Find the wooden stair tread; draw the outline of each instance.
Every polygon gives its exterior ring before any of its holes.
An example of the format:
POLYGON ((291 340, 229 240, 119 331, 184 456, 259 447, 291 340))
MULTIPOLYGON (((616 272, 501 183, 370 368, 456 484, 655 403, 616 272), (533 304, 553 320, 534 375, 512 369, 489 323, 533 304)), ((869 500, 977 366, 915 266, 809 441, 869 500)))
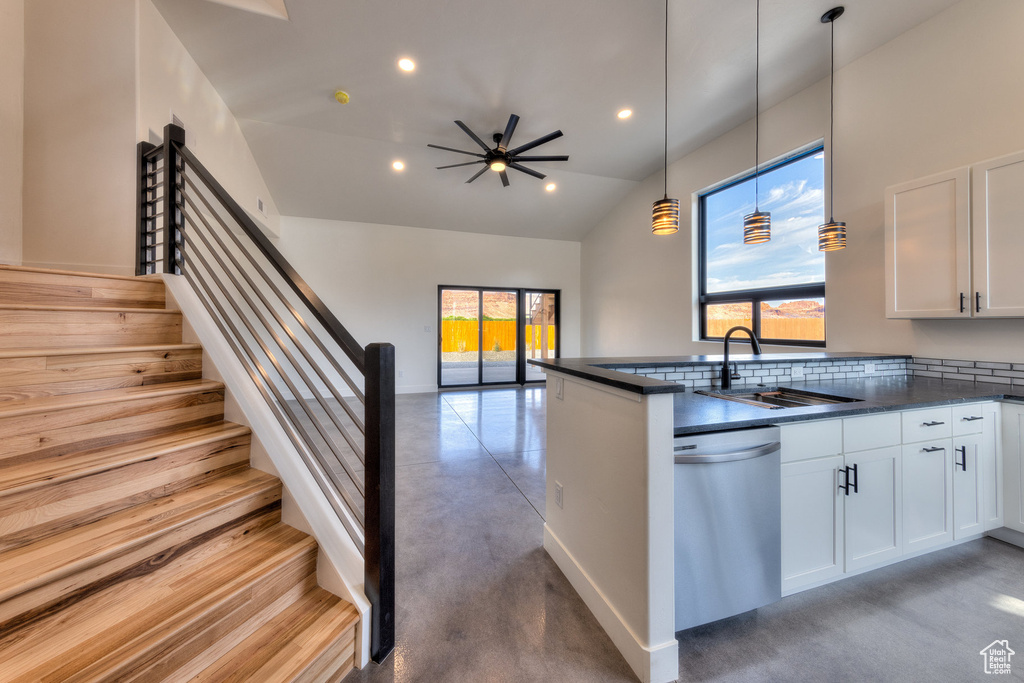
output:
POLYGON ((217 423, 188 428, 174 432, 114 446, 102 447, 57 457, 27 462, 17 462, 5 467, 4 461, 0 459, 0 495, 10 495, 83 477, 99 472, 158 457, 162 454, 190 446, 247 434, 251 431, 246 426, 224 421, 217 423))
POLYGON ((185 380, 185 381, 126 387, 76 394, 37 397, 0 403, 0 419, 42 412, 136 400, 140 398, 199 392, 220 391, 225 387, 222 383, 209 380, 185 380))
POLYGON ((61 681, 160 680, 165 677, 130 675, 134 671, 168 654, 169 648, 197 639, 205 646, 204 630, 239 610, 256 609, 255 602, 276 600, 260 589, 261 582, 289 583, 299 576, 312 576, 315 571, 315 543, 310 537, 280 523, 272 527, 243 536, 225 548, 194 561, 187 555, 173 559, 155 569, 139 573, 10 632, 0 639, 0 656, 6 681, 61 681))
POLYGON ((155 315, 181 315, 181 311, 175 309, 117 306, 77 306, 42 304, 14 304, 0 303, 0 311, 39 311, 81 313, 97 312, 104 313, 125 313, 155 315))
POLYGON ((122 275, 93 273, 81 271, 66 270, 46 268, 0 264, 0 271, 8 271, 47 274, 54 275, 100 279, 130 281, 134 282, 143 281, 149 281, 162 282, 162 277, 150 275, 142 276, 130 276, 122 275))
POLYGON ((39 348, 20 348, 0 349, 0 359, 17 358, 31 358, 38 357, 113 354, 131 353, 135 352, 201 350, 202 345, 194 343, 183 343, 181 344, 115 345, 96 347, 61 347, 39 348))
POLYGON ((280 497, 280 480, 257 470, 247 469, 217 478, 207 483, 112 514, 85 525, 71 528, 28 545, 0 553, 0 602, 22 593, 117 556, 122 555, 198 518, 226 508, 247 497, 260 496, 269 504, 280 497))
POLYGON ((354 606, 318 587, 305 594, 300 600, 265 624, 221 658, 192 679, 193 683, 246 683, 251 681, 339 680, 351 670, 354 658, 355 628, 360 616, 354 606))

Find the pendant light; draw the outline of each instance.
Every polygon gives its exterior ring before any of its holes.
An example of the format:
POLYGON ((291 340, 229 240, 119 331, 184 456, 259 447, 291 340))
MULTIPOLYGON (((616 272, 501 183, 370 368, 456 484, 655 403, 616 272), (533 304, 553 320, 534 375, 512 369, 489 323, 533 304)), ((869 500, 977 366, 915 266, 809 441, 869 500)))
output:
POLYGON ((667 197, 667 131, 668 125, 667 121, 668 111, 668 0, 665 1, 664 83, 665 87, 664 148, 664 185, 665 191, 663 200, 654 201, 652 216, 652 233, 656 235, 669 235, 678 232, 679 226, 679 200, 667 197))
POLYGON ((832 251, 846 248, 846 223, 834 221, 834 159, 835 155, 834 136, 834 21, 844 13, 844 6, 837 6, 822 15, 821 22, 831 24, 831 38, 830 51, 831 55, 830 74, 830 118, 828 160, 829 166, 829 221, 818 226, 818 251, 832 251))
POLYGON ((760 0, 756 1, 755 53, 755 190, 755 208, 754 212, 745 216, 743 226, 743 244, 758 244, 770 241, 770 232, 771 220, 769 212, 760 212, 758 206, 759 154, 759 10, 760 0))

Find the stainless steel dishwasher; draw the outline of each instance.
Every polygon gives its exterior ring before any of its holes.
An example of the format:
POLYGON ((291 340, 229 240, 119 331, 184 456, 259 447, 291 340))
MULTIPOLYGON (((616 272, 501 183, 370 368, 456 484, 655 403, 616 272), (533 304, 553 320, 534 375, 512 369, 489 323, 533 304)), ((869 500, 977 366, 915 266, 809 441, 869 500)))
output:
POLYGON ((736 615, 781 599, 781 579, 780 434, 778 426, 676 437, 675 442, 675 610, 677 631, 736 615))

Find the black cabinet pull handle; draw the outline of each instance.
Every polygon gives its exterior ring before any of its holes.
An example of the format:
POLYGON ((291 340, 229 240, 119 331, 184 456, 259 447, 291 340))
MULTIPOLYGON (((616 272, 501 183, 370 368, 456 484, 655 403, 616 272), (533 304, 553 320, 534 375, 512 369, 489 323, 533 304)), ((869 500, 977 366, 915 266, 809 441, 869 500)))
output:
POLYGON ((965 293, 961 291, 960 296, 960 311, 961 313, 965 312, 965 293))
POLYGON ((945 451, 945 447, 924 447, 922 450, 929 453, 941 451, 945 451))
POLYGON ((922 423, 922 426, 926 426, 930 427, 933 426, 937 426, 945 424, 943 421, 929 421, 931 422, 926 422, 922 423))
POLYGON ((966 446, 955 448, 956 452, 961 454, 963 458, 962 462, 958 461, 955 461, 955 466, 961 467, 962 471, 966 473, 967 469, 966 446))
POLYGON ((856 463, 850 467, 852 467, 852 471, 853 477, 852 484, 853 492, 856 493, 858 492, 858 467, 856 463))
POLYGON ((976 312, 980 312, 981 310, 980 298, 981 296, 980 292, 976 292, 976 312))
POLYGON ((984 417, 982 416, 966 416, 961 419, 964 421, 975 421, 984 419, 984 417))

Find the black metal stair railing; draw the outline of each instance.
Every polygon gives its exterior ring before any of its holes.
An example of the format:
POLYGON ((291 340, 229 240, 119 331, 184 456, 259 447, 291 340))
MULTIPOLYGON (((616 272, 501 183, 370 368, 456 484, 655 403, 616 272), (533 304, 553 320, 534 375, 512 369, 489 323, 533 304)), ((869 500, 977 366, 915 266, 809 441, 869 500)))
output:
POLYGON ((168 124, 162 145, 138 143, 137 244, 136 274, 171 273, 183 276, 198 295, 335 511, 341 524, 364 557, 364 589, 371 606, 371 658, 379 663, 393 650, 395 629, 395 354, 393 344, 375 343, 362 348, 253 221, 185 145, 184 129, 168 124))

